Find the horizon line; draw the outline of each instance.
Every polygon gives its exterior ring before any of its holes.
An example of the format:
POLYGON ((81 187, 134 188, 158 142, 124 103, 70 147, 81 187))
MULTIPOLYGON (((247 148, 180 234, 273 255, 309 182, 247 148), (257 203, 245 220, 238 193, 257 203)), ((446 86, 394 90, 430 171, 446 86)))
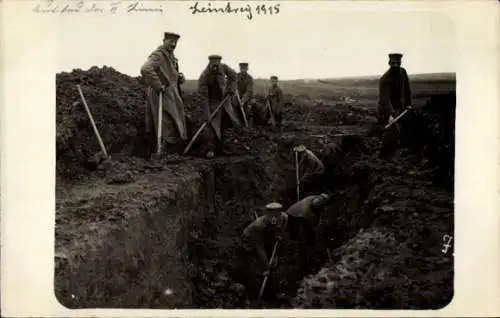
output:
MULTIPOLYGON (((328 77, 306 77, 290 78, 286 78, 278 79, 281 81, 287 81, 316 80, 335 80, 358 79, 368 79, 380 77, 383 74, 365 74, 363 75, 348 75, 328 77)), ((110 68, 121 74, 134 78, 142 77, 142 75, 133 75, 122 72, 112 66, 106 65, 99 66, 95 65, 87 69, 79 68, 74 68, 70 71, 64 70, 57 72, 56 75, 63 73, 71 73, 77 70, 80 70, 86 72, 93 68, 103 69, 104 68, 110 68)), ((440 75, 452 75, 456 76, 456 72, 448 71, 447 72, 443 71, 442 72, 436 71, 437 72, 414 73, 409 73, 408 76, 411 77, 419 76, 440 75)), ((254 80, 269 80, 269 77, 257 77, 253 75, 254 80)), ((186 81, 197 81, 199 78, 186 78, 186 81)))

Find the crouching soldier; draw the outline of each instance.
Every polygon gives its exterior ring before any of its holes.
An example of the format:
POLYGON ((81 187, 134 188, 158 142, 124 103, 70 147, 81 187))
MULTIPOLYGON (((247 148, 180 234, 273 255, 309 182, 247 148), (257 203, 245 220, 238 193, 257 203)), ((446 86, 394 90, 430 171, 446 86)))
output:
POLYGON ((270 262, 276 242, 282 241, 286 233, 288 215, 283 212, 282 205, 278 203, 272 203, 266 206, 267 213, 257 218, 249 225, 243 231, 241 243, 238 253, 238 265, 235 272, 235 278, 245 286, 247 293, 253 298, 258 296, 264 276, 269 275, 263 297, 268 299, 276 297, 277 284, 269 273, 273 265, 277 264, 277 258, 280 248, 280 244, 278 243, 273 261, 270 265, 270 262))
POLYGON ((307 269, 311 263, 315 245, 316 245, 316 231, 322 212, 330 199, 329 195, 323 193, 318 195, 311 195, 306 197, 289 207, 286 213, 288 216, 288 228, 290 232, 290 238, 299 241, 302 268, 307 269))
MULTIPOLYGON (((263 279, 278 262, 278 256, 282 250, 280 241, 294 239, 300 241, 301 268, 307 271, 312 250, 315 246, 316 230, 319 220, 321 210, 329 200, 329 196, 325 194, 309 196, 292 205, 285 213, 280 203, 274 203, 267 205, 268 213, 256 219, 249 225, 245 229, 242 236, 242 247, 240 260, 241 264, 237 273, 244 276, 240 279, 246 287, 248 292, 252 295, 258 295, 263 279), (271 261, 274 245, 278 242, 277 248, 272 263, 271 261)), ((274 299, 278 292, 278 285, 269 274, 264 296, 269 299, 274 299)))

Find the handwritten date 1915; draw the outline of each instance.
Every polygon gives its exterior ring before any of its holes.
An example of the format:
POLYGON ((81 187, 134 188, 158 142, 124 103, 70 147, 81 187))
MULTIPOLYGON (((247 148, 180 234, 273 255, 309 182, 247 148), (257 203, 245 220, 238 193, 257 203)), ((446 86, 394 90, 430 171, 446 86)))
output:
POLYGON ((256 12, 260 15, 264 15, 269 14, 269 15, 278 14, 280 11, 279 4, 271 5, 267 5, 261 4, 263 5, 257 5, 255 8, 256 12))
POLYGON ((258 15, 276 15, 280 13, 280 4, 265 4, 249 5, 251 4, 234 5, 229 2, 225 3, 225 5, 218 5, 216 6, 211 3, 201 4, 199 2, 195 2, 189 9, 193 15, 200 14, 205 14, 214 15, 218 14, 223 15, 230 15, 241 14, 246 16, 248 20, 252 20, 254 12, 258 15))

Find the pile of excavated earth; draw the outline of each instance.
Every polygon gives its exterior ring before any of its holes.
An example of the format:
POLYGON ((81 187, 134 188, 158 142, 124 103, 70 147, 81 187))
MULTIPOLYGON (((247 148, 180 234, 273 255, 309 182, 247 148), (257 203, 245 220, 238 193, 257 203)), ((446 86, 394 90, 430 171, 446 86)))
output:
MULTIPOLYGON (((402 150, 391 162, 378 158, 380 142, 373 129, 376 101, 358 102, 345 96, 322 96, 321 103, 287 92, 283 129, 277 131, 261 126, 233 129, 228 134, 234 156, 205 159, 199 152, 199 143, 187 156, 169 155, 160 166, 147 161, 144 138, 145 90, 140 78, 129 77, 108 66, 57 74, 57 167, 55 291, 60 303, 71 308, 244 308, 256 306, 256 295, 251 295, 233 279, 235 253, 242 231, 270 201, 280 201, 286 208, 297 200, 293 147, 302 144, 315 153, 326 167, 322 174, 302 168, 301 197, 322 192, 332 193, 333 199, 324 214, 317 232, 319 239, 314 251, 314 262, 307 268, 301 268, 297 262, 297 241, 286 242, 271 274, 278 283, 269 287, 277 297, 258 306, 270 308, 407 308, 422 309, 441 308, 451 300, 453 293, 453 250, 443 251, 443 235, 453 235, 453 193, 455 93, 420 92, 415 102, 416 109, 401 119, 412 131, 402 135, 402 150), (111 159, 102 160, 98 143, 76 88, 78 83, 81 87, 111 159)), ((202 123, 201 112, 195 92, 184 92, 190 137, 202 123)))

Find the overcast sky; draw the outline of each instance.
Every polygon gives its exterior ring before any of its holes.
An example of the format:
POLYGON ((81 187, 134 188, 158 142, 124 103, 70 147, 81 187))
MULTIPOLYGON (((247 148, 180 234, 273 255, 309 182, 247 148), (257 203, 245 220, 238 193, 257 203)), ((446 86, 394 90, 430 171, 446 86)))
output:
MULTIPOLYGON (((222 55, 224 62, 237 69, 238 61, 250 62, 250 73, 257 77, 266 77, 275 74, 284 79, 337 77, 381 74, 387 67, 387 53, 395 51, 404 53, 404 65, 410 73, 455 72, 454 37, 453 23, 443 12, 419 11, 406 8, 392 11, 380 6, 349 7, 344 4, 315 2, 315 4, 295 2, 281 4, 279 14, 272 16, 258 16, 254 8, 252 21, 242 14, 227 16, 192 15, 189 8, 195 2, 183 1, 179 2, 149 2, 148 7, 163 7, 165 13, 144 13, 108 15, 85 15, 61 16, 57 23, 58 62, 60 71, 69 71, 74 68, 86 69, 94 65, 107 65, 129 75, 138 76, 140 68, 150 52, 161 43, 163 31, 170 31, 182 34, 176 52, 182 72, 189 78, 197 78, 207 62, 207 55, 214 53, 222 55)), ((212 2, 212 6, 223 6, 226 2, 212 2)), ((245 2, 231 2, 234 7, 241 6, 245 2)))

